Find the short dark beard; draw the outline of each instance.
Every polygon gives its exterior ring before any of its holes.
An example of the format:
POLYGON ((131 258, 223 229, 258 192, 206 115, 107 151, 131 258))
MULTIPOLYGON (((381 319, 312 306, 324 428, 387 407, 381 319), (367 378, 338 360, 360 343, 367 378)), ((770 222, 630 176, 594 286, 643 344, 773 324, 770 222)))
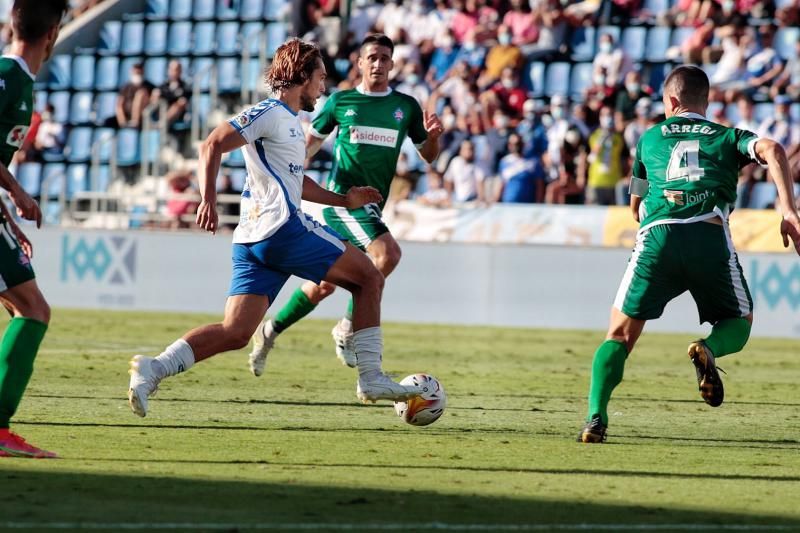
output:
POLYGON ((301 94, 300 99, 300 105, 302 110, 309 112, 313 112, 315 108, 316 102, 316 98, 311 97, 305 94, 301 94))

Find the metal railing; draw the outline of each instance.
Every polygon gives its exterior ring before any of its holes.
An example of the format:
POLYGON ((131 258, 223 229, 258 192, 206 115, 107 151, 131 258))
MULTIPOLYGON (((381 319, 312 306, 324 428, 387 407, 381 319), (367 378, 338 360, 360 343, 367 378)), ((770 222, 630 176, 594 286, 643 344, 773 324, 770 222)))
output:
POLYGON ((201 127, 200 106, 200 81, 204 75, 209 75, 209 110, 216 108, 218 100, 218 93, 217 70, 216 63, 212 62, 209 66, 194 74, 192 81, 192 105, 191 128, 191 141, 202 141, 208 134, 209 125, 207 116, 203 117, 201 127))

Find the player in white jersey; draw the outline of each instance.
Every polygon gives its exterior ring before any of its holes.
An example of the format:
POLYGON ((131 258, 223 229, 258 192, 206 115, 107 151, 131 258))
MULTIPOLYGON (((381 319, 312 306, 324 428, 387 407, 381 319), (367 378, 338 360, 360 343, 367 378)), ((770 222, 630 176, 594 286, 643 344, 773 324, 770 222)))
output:
POLYGON ((197 212, 197 223, 204 229, 213 233, 217 230, 216 181, 222 154, 242 147, 248 172, 246 184, 242 193, 240 222, 233 235, 233 274, 223 322, 193 329, 154 358, 138 355, 131 360, 129 402, 134 413, 142 417, 147 414, 148 397, 154 393, 162 379, 188 370, 193 364, 219 353, 245 347, 268 308, 289 276, 296 275, 319 283, 324 280, 343 287, 351 292, 355 301, 354 317, 355 341, 359 373, 357 395, 362 402, 381 399, 400 400, 420 395, 420 388, 403 386, 392 381, 381 370, 382 336, 380 325, 380 303, 384 278, 367 256, 330 229, 319 224, 300 210, 301 199, 333 206, 355 208, 382 200, 380 193, 372 187, 353 187, 344 195, 325 190, 303 174, 303 163, 306 155, 305 140, 297 113, 301 110, 311 111, 324 89, 325 69, 318 47, 297 39, 291 39, 277 50, 266 78, 277 98, 263 101, 216 128, 200 148, 199 177, 202 200, 197 212))

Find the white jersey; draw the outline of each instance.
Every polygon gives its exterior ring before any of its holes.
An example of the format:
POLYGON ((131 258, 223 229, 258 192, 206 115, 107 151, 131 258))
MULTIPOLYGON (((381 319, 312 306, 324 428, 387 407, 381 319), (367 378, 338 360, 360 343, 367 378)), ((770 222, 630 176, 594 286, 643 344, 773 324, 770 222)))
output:
POLYGON ((248 143, 241 148, 247 170, 247 176, 241 197, 240 220, 233 236, 233 243, 251 243, 261 241, 273 235, 291 216, 300 211, 306 146, 302 125, 297 115, 279 100, 267 99, 248 109, 228 121, 244 138, 248 143))

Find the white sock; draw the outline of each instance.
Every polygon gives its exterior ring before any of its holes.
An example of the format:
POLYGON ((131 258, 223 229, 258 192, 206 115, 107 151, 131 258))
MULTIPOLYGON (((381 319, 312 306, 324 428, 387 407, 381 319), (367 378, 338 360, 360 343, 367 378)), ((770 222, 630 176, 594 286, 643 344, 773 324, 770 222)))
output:
POLYGON ((190 345, 183 339, 179 339, 167 347, 163 353, 155 358, 153 367, 159 378, 176 375, 189 369, 195 362, 194 354, 190 345))
POLYGON ((271 339, 274 340, 279 334, 279 332, 276 332, 274 328, 274 323, 272 319, 263 322, 260 326, 264 335, 267 339, 271 339))
POLYGON ((370 327, 359 330, 354 333, 354 344, 357 362, 357 366, 360 377, 369 380, 381 373, 381 363, 383 347, 381 327, 370 327))
POLYGON ((353 325, 351 319, 346 317, 344 317, 340 320, 339 324, 339 328, 342 330, 347 331, 351 333, 353 332, 353 325))

